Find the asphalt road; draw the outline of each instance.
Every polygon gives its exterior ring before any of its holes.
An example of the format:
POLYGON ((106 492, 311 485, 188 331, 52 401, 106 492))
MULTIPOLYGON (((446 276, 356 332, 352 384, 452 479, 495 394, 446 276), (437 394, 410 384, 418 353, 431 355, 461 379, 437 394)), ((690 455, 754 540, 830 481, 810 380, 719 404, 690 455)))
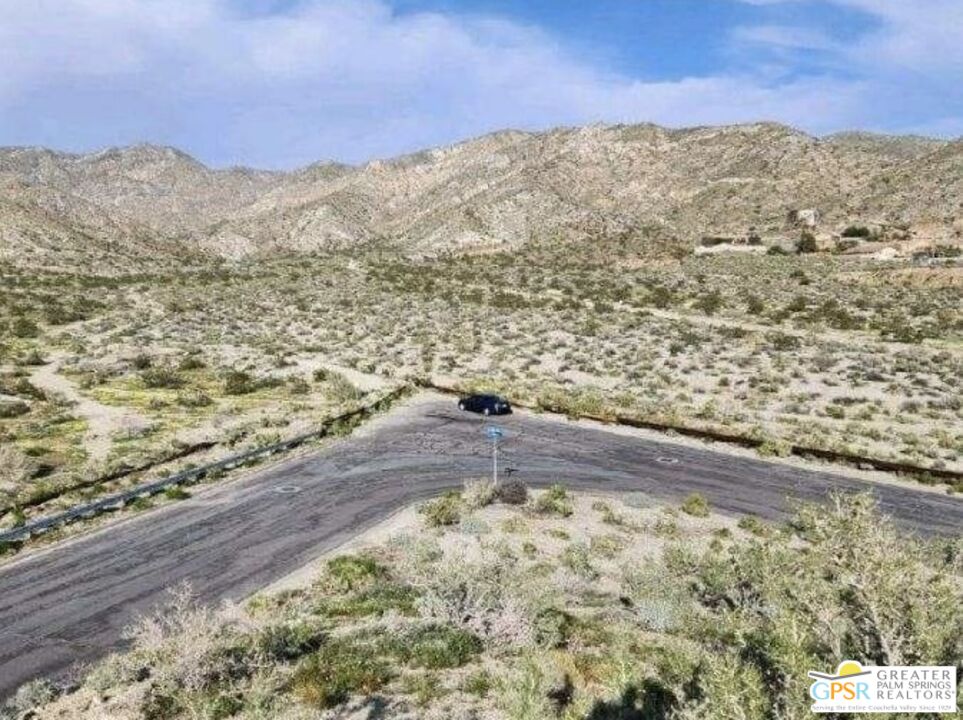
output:
MULTIPOLYGON (((191 499, 159 509, 0 568, 0 699, 31 678, 65 673, 75 661, 90 661, 122 645, 121 630, 137 615, 152 609, 172 585, 188 580, 201 600, 240 599, 302 566, 406 504, 490 472, 490 445, 484 435, 485 419, 456 411, 449 400, 405 407, 354 436, 340 440, 322 450, 204 490, 191 499)), ((573 487, 615 491, 639 491, 674 503, 695 490, 706 496, 716 510, 734 514, 751 513, 773 521, 785 517, 788 497, 819 500, 833 489, 872 491, 884 510, 909 529, 927 534, 955 535, 963 532, 963 500, 902 485, 874 483, 675 444, 650 441, 544 417, 520 414, 497 420, 506 431, 499 464, 514 477, 537 486, 558 481, 573 487)))

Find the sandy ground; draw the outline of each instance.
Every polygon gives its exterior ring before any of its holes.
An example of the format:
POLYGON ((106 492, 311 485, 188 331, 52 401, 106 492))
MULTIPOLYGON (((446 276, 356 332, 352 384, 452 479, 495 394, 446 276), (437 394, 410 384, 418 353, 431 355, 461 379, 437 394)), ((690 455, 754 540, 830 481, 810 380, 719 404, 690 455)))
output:
POLYGON ((103 460, 109 453, 114 435, 150 425, 150 421, 128 408, 105 405, 80 393, 73 382, 59 373, 64 353, 54 353, 47 364, 35 368, 29 378, 33 384, 47 392, 60 395, 73 404, 75 413, 86 421, 88 427, 85 448, 91 461, 103 460))
MULTIPOLYGON (((604 502, 630 526, 647 527, 659 519, 672 519, 689 542, 698 543, 708 538, 713 530, 725 528, 735 535, 745 535, 734 518, 715 513, 701 519, 677 512, 672 505, 656 502, 638 493, 608 493, 578 492, 572 494, 574 513, 570 518, 536 515, 523 508, 495 503, 466 514, 470 522, 488 528, 487 537, 503 533, 503 523, 511 518, 524 518, 524 526, 515 535, 520 539, 537 541, 541 549, 555 555, 571 542, 590 542, 592 538, 624 532, 624 528, 605 523, 601 514, 591 507, 598 501, 604 502), (562 530, 569 536, 562 540, 555 532, 562 530)), ((389 544, 393 539, 427 533, 439 540, 443 551, 470 558, 479 551, 478 535, 426 528, 418 509, 422 503, 413 503, 293 572, 252 595, 264 595, 306 588, 321 574, 325 565, 331 558, 389 544)), ((659 555, 667 541, 647 531, 632 541, 629 554, 636 560, 659 555)), ((537 497, 542 491, 533 491, 532 498, 537 497)))

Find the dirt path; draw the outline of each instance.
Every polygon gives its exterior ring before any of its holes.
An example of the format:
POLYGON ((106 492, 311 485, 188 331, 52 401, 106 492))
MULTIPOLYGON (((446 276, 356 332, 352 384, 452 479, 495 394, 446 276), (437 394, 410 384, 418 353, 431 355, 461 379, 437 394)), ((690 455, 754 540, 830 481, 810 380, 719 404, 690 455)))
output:
POLYGON ((87 422, 88 427, 85 446, 89 459, 95 461, 103 460, 108 455, 114 434, 136 426, 142 426, 148 423, 146 419, 130 409, 105 405, 81 394, 73 382, 59 373, 65 355, 61 353, 53 353, 47 364, 34 368, 30 380, 33 384, 47 392, 60 395, 73 404, 75 412, 87 422))

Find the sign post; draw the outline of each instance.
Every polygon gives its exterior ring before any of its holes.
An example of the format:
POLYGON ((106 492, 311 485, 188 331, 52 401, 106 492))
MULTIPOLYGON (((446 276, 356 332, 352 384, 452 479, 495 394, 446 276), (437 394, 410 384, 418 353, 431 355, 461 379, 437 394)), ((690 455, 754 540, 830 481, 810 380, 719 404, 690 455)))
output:
POLYGON ((496 487, 498 483, 498 440, 504 436, 504 431, 500 428, 496 426, 488 426, 486 429, 486 435, 492 442, 492 475, 493 483, 496 487))

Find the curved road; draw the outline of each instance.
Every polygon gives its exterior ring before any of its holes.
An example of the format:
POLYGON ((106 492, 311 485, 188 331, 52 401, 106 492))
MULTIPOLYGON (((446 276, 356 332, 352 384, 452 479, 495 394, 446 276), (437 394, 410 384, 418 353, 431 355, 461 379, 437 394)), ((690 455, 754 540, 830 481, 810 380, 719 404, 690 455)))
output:
MULTIPOLYGON (((203 602, 242 598, 298 568, 404 505, 490 472, 490 446, 484 436, 485 420, 453 410, 450 399, 407 405, 351 437, 337 441, 314 454, 278 464, 238 480, 209 487, 192 499, 165 507, 0 567, 0 699, 31 678, 61 673, 78 661, 90 661, 121 645, 121 631, 136 615, 150 610, 171 586, 188 580, 203 602)), ((906 528, 927 534, 954 535, 963 531, 963 500, 896 484, 879 484, 680 445, 650 441, 540 416, 517 414, 497 421, 506 431, 499 463, 516 477, 536 486, 558 481, 577 488, 645 492, 658 499, 676 502, 692 491, 704 494, 716 510, 733 514, 752 513, 771 521, 785 517, 788 497, 819 500, 832 490, 870 490, 884 509, 906 528)))

